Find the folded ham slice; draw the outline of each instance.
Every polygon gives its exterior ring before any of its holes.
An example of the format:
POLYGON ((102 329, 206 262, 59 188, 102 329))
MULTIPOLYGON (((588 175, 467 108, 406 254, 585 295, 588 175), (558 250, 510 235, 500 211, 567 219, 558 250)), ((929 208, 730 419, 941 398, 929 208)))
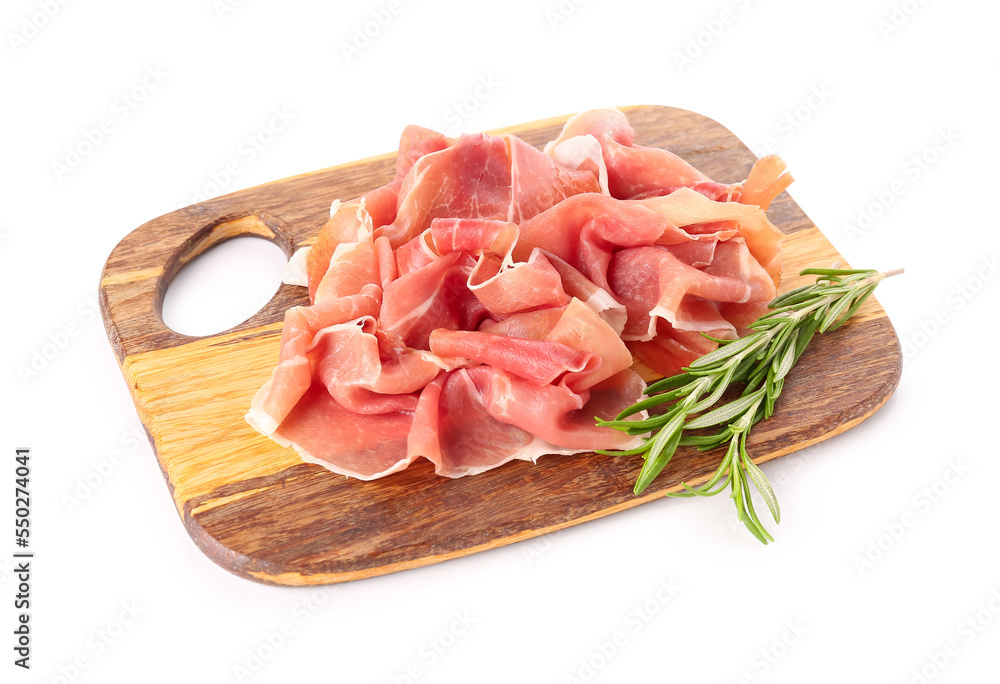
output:
POLYGON ((454 139, 414 125, 401 135, 395 176, 389 183, 350 201, 336 202, 305 261, 311 306, 294 307, 286 313, 278 364, 253 401, 246 420, 263 434, 333 472, 367 480, 395 473, 421 457, 433 462, 436 474, 452 478, 479 473, 514 460, 535 460, 542 455, 635 447, 642 438, 597 425, 594 418, 611 418, 640 398, 646 386, 631 366, 635 357, 662 374, 673 374, 718 345, 712 340, 740 336, 773 298, 781 270, 781 233, 768 220, 764 210, 791 180, 778 158, 760 159, 743 183, 717 184, 671 151, 635 145, 633 130, 620 110, 581 112, 541 152, 514 136, 464 135, 454 139))
POLYGON ((419 235, 436 218, 466 218, 522 221, 556 204, 568 196, 600 189, 597 180, 590 172, 565 168, 514 136, 462 135, 453 146, 418 158, 399 189, 396 218, 391 224, 379 227, 376 234, 387 236, 395 248, 419 235))
POLYGON ((558 161, 574 169, 588 169, 600 177, 602 190, 619 199, 638 199, 667 195, 681 188, 688 188, 710 199, 755 204, 765 211, 777 195, 790 185, 792 177, 785 172, 785 163, 774 155, 758 160, 744 183, 722 184, 713 181, 682 158, 667 150, 634 145, 634 132, 625 115, 617 108, 584 111, 569 119, 558 137, 546 145, 545 152, 558 161))
POLYGON ((333 202, 330 219, 321 229, 315 243, 309 252, 307 267, 309 278, 309 291, 311 300, 315 299, 316 289, 337 246, 342 243, 356 242, 362 222, 358 209, 363 199, 374 228, 391 223, 396 219, 399 192, 403 182, 416 162, 425 155, 445 149, 453 145, 455 141, 436 132, 419 126, 412 125, 405 128, 401 136, 396 163, 396 174, 391 182, 347 203, 333 202))

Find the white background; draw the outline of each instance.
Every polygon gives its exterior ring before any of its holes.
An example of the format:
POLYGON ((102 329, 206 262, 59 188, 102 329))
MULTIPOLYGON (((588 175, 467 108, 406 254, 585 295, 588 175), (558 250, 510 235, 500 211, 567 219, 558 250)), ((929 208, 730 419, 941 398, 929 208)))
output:
MULTIPOLYGON (((674 2, 482 3, 402 0, 388 24, 348 59, 344 49, 389 2, 328 3, 248 0, 231 7, 205 0, 164 3, 7 1, 1 15, 0 273, 4 305, 0 528, 13 527, 14 447, 33 449, 33 667, 29 673, 12 666, 13 539, 0 543, 0 669, 3 682, 403 682, 408 666, 419 667, 419 682, 591 681, 970 682, 996 678, 1000 627, 1000 554, 997 544, 996 346, 998 223, 996 210, 998 7, 989 2, 674 2), (104 259, 123 236, 146 220, 193 202, 233 159, 241 171, 221 185, 226 192, 392 150, 404 124, 475 131, 607 105, 675 105, 708 114, 758 150, 771 138, 797 179, 789 192, 853 265, 884 269, 906 266, 906 276, 884 282, 878 293, 908 352, 896 395, 871 420, 809 452, 766 465, 783 508, 775 544, 765 547, 733 525, 731 500, 661 501, 543 538, 431 567, 321 590, 268 587, 232 576, 201 555, 182 528, 147 442, 133 438, 139 422, 93 304, 104 259), (295 117, 250 161, 239 146, 270 122, 276 107, 295 117), (105 117, 111 130, 67 172, 57 167, 105 117), (498 84, 457 127, 454 106, 474 94, 481 78, 498 84), (89 473, 111 471, 77 506, 70 500, 89 473), (61 348, 31 376, 33 356, 58 340, 61 348), (861 211, 876 216, 856 232, 861 211)), ((176 326, 225 328, 244 318, 276 287, 282 258, 259 242, 227 250, 171 301, 176 326), (250 281, 212 299, 213 273, 250 281)))

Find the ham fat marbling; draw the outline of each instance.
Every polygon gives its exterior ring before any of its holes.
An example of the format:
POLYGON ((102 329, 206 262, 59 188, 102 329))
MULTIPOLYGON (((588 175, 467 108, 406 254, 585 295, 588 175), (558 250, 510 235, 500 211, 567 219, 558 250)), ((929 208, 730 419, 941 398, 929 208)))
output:
POLYGON ((701 333, 724 339, 740 336, 774 296, 781 271, 781 234, 764 215, 769 203, 792 181, 778 157, 760 159, 743 183, 717 183, 671 152, 634 144, 634 131, 621 111, 607 108, 574 115, 542 152, 511 135, 465 134, 456 139, 413 125, 402 133, 394 179, 354 200, 336 203, 305 260, 311 304, 287 311, 275 370, 254 398, 246 420, 259 431, 311 461, 344 475, 370 480, 404 469, 417 458, 430 459, 439 475, 457 477, 478 473, 517 459, 637 446, 640 438, 595 425, 595 417, 610 418, 639 399, 646 385, 631 368, 634 356, 662 374, 672 374, 717 345, 701 333))

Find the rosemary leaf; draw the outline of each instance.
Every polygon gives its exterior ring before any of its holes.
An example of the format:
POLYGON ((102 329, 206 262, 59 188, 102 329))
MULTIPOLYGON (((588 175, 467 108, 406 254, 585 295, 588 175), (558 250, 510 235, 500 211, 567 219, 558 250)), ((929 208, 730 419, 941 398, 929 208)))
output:
POLYGON ((748 396, 739 398, 686 423, 684 428, 693 429, 708 427, 732 420, 736 416, 741 414, 748 408, 758 402, 765 395, 765 390, 761 389, 748 396))

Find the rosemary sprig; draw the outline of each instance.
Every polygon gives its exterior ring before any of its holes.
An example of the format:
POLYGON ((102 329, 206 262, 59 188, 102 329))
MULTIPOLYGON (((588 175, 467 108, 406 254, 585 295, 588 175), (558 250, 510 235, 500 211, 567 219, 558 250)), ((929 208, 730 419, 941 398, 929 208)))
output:
POLYGON ((784 293, 769 304, 771 310, 749 326, 751 333, 736 340, 717 340, 720 348, 695 360, 683 373, 651 384, 646 391, 648 397, 621 412, 614 421, 598 420, 599 425, 612 427, 633 435, 650 434, 640 447, 626 451, 598 452, 613 455, 641 455, 645 461, 633 490, 638 496, 665 468, 679 446, 696 446, 700 451, 728 445, 720 465, 709 480, 696 488, 682 482, 684 491, 667 494, 680 497, 712 496, 729 487, 740 520, 763 544, 773 540, 756 515, 751 498, 750 482, 760 493, 776 523, 780 523, 780 509, 772 488, 763 472, 754 464, 746 450, 747 435, 756 423, 771 416, 789 370, 796 364, 815 333, 835 331, 855 313, 884 278, 901 273, 902 269, 881 273, 871 270, 805 269, 799 275, 816 275, 816 282, 784 293), (715 406, 732 383, 743 383, 742 395, 722 405, 715 406), (667 405, 657 413, 643 420, 625 420, 639 412, 667 405), (714 434, 691 434, 722 425, 714 434))

